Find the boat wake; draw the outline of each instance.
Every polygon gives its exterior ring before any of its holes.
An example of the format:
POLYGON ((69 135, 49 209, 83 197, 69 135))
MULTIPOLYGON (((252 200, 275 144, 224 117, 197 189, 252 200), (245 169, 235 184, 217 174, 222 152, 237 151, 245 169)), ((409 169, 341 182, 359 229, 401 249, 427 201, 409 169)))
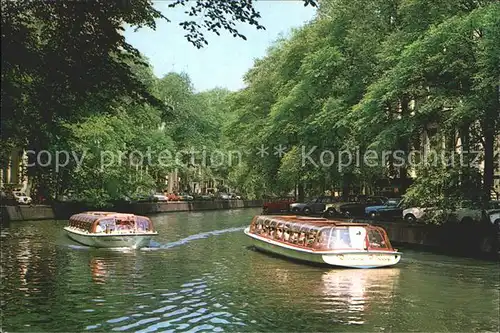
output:
POLYGON ((169 249, 174 247, 181 246, 193 241, 223 234, 233 232, 243 231, 245 227, 234 227, 236 228, 231 228, 206 232, 192 235, 174 242, 163 244, 157 243, 159 242, 152 241, 148 247, 140 248, 144 251, 149 251, 165 249, 169 249))
POLYGON ((118 252, 131 252, 135 249, 128 247, 100 248, 90 247, 85 245, 75 244, 62 244, 62 245, 74 250, 87 251, 91 250, 93 251, 97 251, 118 252))

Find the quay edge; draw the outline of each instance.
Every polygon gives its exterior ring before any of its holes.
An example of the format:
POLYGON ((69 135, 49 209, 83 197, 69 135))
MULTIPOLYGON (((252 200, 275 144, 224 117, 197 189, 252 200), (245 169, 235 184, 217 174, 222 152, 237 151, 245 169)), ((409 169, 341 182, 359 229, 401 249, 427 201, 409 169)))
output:
POLYGON ((105 208, 98 209, 79 203, 55 203, 52 205, 40 205, 26 206, 22 205, 14 206, 1 206, 2 221, 6 222, 36 220, 52 220, 50 219, 63 220, 67 219, 72 215, 85 211, 102 210, 141 215, 148 215, 164 213, 194 211, 217 210, 237 209, 262 207, 263 200, 219 200, 217 201, 192 201, 170 202, 160 202, 123 204, 105 208))

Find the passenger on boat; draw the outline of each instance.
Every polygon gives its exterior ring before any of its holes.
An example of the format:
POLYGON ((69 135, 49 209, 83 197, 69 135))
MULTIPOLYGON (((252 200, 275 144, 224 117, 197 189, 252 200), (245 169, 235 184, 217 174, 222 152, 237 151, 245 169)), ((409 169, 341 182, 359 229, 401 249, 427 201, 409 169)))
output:
POLYGON ((101 224, 97 224, 96 229, 96 233, 101 233, 105 231, 105 228, 102 227, 101 224))
POLYGON ((287 241, 288 242, 290 238, 290 235, 289 230, 285 230, 284 235, 284 241, 287 241))
POLYGON ((278 228, 277 232, 276 236, 277 234, 277 239, 282 239, 283 237, 283 232, 281 228, 278 228))
POLYGON ((305 241, 306 237, 304 232, 301 232, 299 237, 298 240, 298 244, 301 245, 305 245, 305 241))
POLYGON ((117 225, 117 231, 121 232, 119 233, 129 232, 131 228, 130 229, 130 225, 128 221, 117 221, 116 227, 117 225))
POLYGON ((268 236, 269 232, 269 228, 265 225, 263 227, 262 235, 264 236, 268 236))
POLYGON ((306 246, 311 247, 313 246, 316 238, 316 231, 311 231, 308 236, 306 246))

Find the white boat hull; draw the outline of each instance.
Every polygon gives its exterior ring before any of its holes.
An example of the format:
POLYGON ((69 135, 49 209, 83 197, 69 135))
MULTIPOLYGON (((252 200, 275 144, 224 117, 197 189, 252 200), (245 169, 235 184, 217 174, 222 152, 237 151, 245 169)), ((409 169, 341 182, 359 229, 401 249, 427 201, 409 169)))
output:
POLYGON ((153 236, 157 235, 157 233, 146 233, 124 234, 88 234, 73 230, 65 226, 65 230, 69 238, 79 243, 90 247, 107 248, 131 248, 138 249, 149 245, 153 236))
POLYGON ((338 267, 353 268, 372 268, 392 266, 396 264, 400 261, 402 253, 398 252, 378 251, 314 251, 295 247, 249 233, 249 228, 245 228, 245 234, 251 238, 253 244, 257 249, 293 259, 314 263, 338 267))

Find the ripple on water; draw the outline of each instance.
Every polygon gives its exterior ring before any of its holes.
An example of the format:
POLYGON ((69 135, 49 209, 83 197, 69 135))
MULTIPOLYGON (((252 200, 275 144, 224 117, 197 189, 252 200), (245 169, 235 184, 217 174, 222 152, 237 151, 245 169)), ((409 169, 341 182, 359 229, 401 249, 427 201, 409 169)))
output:
POLYGON ((498 265, 472 260, 407 251, 400 265, 392 269, 370 270, 341 270, 313 267, 251 251, 241 227, 250 221, 252 214, 238 213, 208 212, 201 214, 176 214, 154 216, 155 224, 160 231, 154 251, 106 251, 71 245, 65 238, 58 239, 62 223, 56 221, 16 224, 2 234, 1 251, 10 255, 2 257, 2 307, 5 317, 5 329, 10 331, 68 331, 202 332, 213 331, 393 331, 494 331, 498 326, 499 296, 498 265))
MULTIPOLYGON (((160 304, 171 303, 175 304, 172 304, 146 310, 146 305, 135 306, 135 310, 140 310, 143 318, 137 318, 137 314, 130 316, 121 316, 116 318, 108 319, 103 323, 88 326, 87 329, 90 330, 101 328, 113 331, 125 331, 132 330, 140 332, 152 332, 167 329, 193 331, 222 331, 226 328, 232 326, 245 326, 246 324, 234 314, 227 310, 228 306, 223 306, 220 302, 221 297, 224 298, 230 296, 226 293, 222 293, 216 297, 207 295, 206 290, 208 289, 210 277, 200 278, 181 284, 177 290, 171 290, 167 293, 158 293, 157 297, 160 299, 160 304), (226 310, 220 311, 225 308, 226 310)), ((148 292, 134 294, 143 299, 149 299, 152 293, 148 292)))

